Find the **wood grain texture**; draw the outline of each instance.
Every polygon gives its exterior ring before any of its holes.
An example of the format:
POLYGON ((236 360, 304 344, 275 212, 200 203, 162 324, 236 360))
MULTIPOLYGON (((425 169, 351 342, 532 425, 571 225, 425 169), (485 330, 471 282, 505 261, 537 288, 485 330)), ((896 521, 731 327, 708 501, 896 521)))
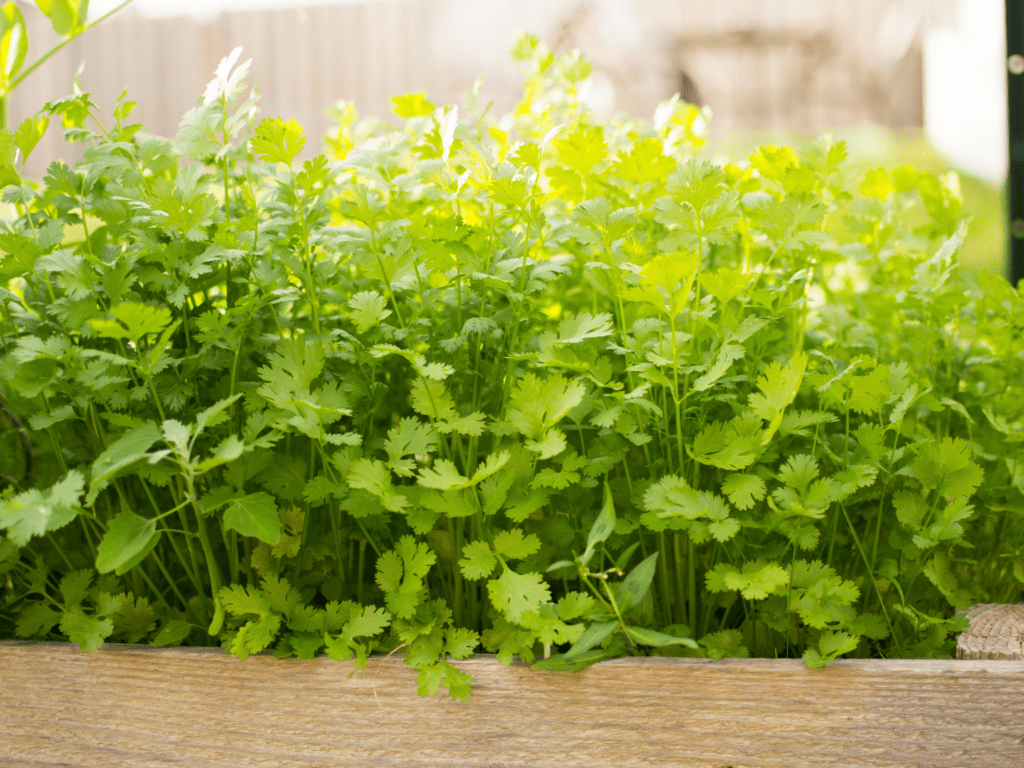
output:
POLYGON ((957 610, 956 613, 967 617, 970 622, 970 628, 957 636, 956 659, 997 660, 1020 660, 1024 658, 1024 601, 1017 604, 974 604, 966 610, 957 610))
POLYGON ((365 674, 348 678, 354 665, 327 660, 278 660, 264 653, 241 662, 221 650, 114 645, 83 655, 74 644, 0 641, 0 764, 7 768, 156 768, 164 766, 310 768, 446 767, 473 768, 686 766, 720 768, 823 766, 1007 767, 1024 765, 1024 661, 915 660, 885 661, 838 660, 822 670, 809 670, 801 660, 624 658, 602 663, 579 673, 540 672, 520 666, 506 667, 484 654, 455 664, 475 677, 470 702, 418 698, 414 672, 396 658, 371 657, 365 674))

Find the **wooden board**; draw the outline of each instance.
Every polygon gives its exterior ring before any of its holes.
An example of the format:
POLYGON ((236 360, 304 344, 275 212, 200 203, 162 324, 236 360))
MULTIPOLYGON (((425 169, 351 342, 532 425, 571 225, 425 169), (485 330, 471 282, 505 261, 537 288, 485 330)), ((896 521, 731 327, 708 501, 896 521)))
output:
POLYGON ((577 673, 540 672, 521 666, 506 667, 484 655, 455 664, 475 677, 470 702, 418 698, 414 672, 395 657, 371 657, 365 674, 348 679, 353 663, 335 663, 324 657, 308 660, 277 660, 265 653, 240 662, 220 649, 158 649, 145 646, 106 645, 97 653, 83 654, 71 643, 0 641, 0 764, 7 768, 144 768, 337 767, 584 768, 654 766, 725 768, 820 766, 1017 767, 1024 765, 1024 661, 912 660, 908 661, 838 660, 822 670, 810 670, 799 660, 616 659, 577 673))

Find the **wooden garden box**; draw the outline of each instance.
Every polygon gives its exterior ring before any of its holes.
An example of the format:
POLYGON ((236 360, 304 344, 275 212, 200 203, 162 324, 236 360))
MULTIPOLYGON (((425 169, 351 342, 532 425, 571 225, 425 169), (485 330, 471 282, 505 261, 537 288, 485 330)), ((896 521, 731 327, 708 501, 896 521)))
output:
POLYGON ((976 605, 966 612, 972 627, 959 637, 956 660, 837 660, 820 670, 807 669, 801 660, 633 658, 603 662, 579 673, 544 672, 503 664, 485 654, 457 663, 475 677, 469 702, 417 697, 414 672, 397 658, 371 657, 364 675, 348 678, 353 665, 322 658, 279 661, 266 652, 242 663, 219 648, 171 649, 109 644, 94 654, 83 654, 71 643, 0 641, 0 764, 6 768, 162 768, 166 766, 308 768, 442 768, 691 766, 695 768, 823 766, 883 766, 1013 768, 1024 767, 1024 605, 976 605))

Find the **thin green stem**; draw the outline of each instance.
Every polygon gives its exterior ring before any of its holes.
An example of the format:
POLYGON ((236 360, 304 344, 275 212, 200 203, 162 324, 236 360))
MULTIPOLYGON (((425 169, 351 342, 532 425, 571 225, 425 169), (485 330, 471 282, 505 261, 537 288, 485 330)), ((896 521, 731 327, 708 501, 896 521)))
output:
MULTIPOLYGON (((31 65, 23 71, 8 84, 7 93, 11 92, 35 70, 79 35, 97 25, 132 2, 134 0, 126 0, 94 21, 89 23, 73 34, 62 40, 31 65)), ((2 127, 6 127, 6 111, 3 115, 4 123, 2 127)))

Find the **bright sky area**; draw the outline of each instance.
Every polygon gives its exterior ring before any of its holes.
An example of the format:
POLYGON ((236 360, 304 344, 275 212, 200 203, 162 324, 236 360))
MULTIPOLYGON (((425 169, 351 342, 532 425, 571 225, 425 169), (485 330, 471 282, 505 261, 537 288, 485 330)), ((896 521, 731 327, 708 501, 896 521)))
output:
MULTIPOLYGON (((925 40, 925 121, 930 140, 957 166, 992 183, 1002 183, 1007 174, 1007 123, 1004 9, 1004 0, 957 0, 958 12, 955 26, 929 30, 925 40)), ((148 16, 190 15, 209 20, 220 11, 248 11, 266 8, 298 7, 373 0, 135 0, 133 6, 138 13, 148 16)), ((90 17, 95 18, 118 4, 120 0, 91 0, 90 17)))

